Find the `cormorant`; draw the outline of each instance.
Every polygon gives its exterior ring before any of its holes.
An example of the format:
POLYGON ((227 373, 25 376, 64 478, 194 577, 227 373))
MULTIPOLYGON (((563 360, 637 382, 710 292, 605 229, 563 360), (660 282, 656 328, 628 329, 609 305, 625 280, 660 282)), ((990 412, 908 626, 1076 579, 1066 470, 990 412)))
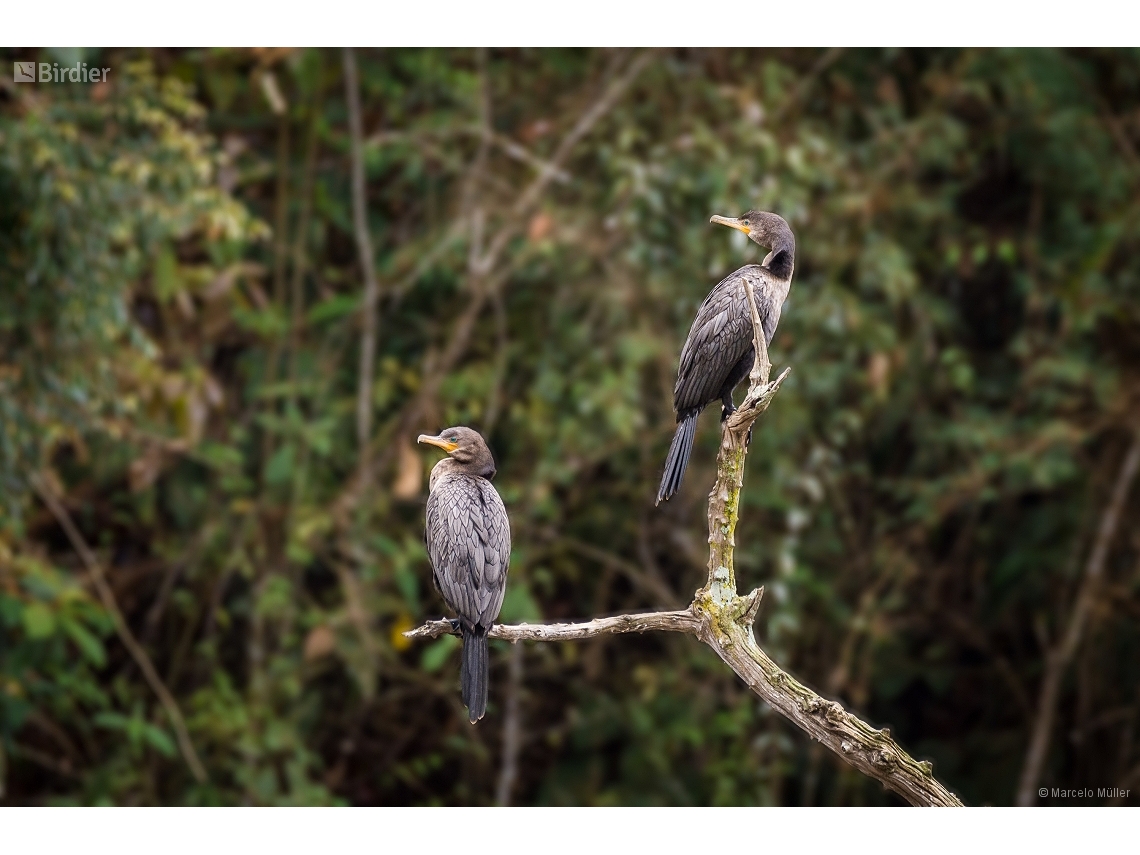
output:
POLYGON ((732 397, 733 390, 749 373, 755 358, 755 350, 751 314, 744 285, 750 279, 767 345, 771 343, 790 285, 794 264, 795 242, 792 232, 784 219, 773 213, 751 210, 737 218, 714 216, 709 221, 743 231, 752 241, 771 250, 760 265, 746 265, 723 279, 709 294, 699 309, 681 353, 674 397, 677 426, 667 458, 656 504, 677 493, 690 457, 697 419, 707 405, 718 400, 722 402, 722 423, 735 409, 732 397))
POLYGON ((420 435, 417 441, 440 447, 450 455, 435 464, 430 475, 424 538, 433 572, 433 582, 445 601, 459 615, 456 623, 462 638, 461 694, 472 724, 485 714, 488 690, 488 653, 487 636, 503 603, 510 552, 510 532, 507 514, 500 496, 490 482, 496 471, 494 460, 482 436, 471 428, 459 426, 446 429, 438 436, 420 435))

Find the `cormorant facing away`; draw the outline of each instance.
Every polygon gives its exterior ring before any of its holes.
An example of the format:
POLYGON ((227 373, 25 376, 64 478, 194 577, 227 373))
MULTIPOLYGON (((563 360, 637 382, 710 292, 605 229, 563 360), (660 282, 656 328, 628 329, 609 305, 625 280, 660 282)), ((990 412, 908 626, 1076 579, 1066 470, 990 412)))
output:
POLYGON ((470 427, 448 427, 439 436, 419 435, 418 442, 438 446, 449 454, 433 467, 430 477, 424 537, 436 587, 448 605, 456 612, 463 645, 460 692, 473 724, 485 714, 488 690, 488 653, 487 636, 503 603, 510 552, 510 532, 507 514, 501 498, 489 480, 496 472, 494 460, 482 436, 470 427))
POLYGON ((766 342, 770 346, 790 285, 794 265, 795 239, 786 221, 776 214, 751 210, 737 218, 713 216, 710 221, 743 231, 752 241, 771 250, 760 265, 746 265, 723 279, 709 294, 699 309, 681 353, 674 397, 677 427, 667 458, 656 504, 677 493, 690 457, 697 419, 707 405, 718 400, 722 402, 722 423, 735 409, 732 398, 733 390, 749 373, 755 358, 752 320, 744 283, 750 279, 766 342))

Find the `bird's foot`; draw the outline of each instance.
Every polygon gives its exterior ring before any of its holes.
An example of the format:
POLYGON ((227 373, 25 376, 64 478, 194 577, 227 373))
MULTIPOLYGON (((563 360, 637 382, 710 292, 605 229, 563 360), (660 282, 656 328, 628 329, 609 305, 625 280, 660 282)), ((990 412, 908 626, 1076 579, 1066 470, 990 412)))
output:
POLYGON ((737 409, 733 403, 730 400, 728 403, 722 404, 721 424, 725 423, 737 409))
POLYGON ((752 439, 754 425, 750 425, 746 437, 745 448, 751 447, 750 446, 752 439))
POLYGON ((452 631, 458 633, 460 630, 460 620, 457 618, 446 619, 449 623, 451 627, 452 631))

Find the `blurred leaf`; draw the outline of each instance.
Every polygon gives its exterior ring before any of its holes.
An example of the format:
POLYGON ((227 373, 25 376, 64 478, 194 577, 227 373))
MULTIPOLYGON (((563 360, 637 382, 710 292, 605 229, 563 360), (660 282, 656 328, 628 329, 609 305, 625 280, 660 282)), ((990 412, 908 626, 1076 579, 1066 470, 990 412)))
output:
POLYGON ((154 271, 154 284, 156 296, 162 301, 168 301, 180 288, 180 283, 178 278, 177 261, 171 248, 167 245, 163 245, 157 255, 154 271))
POLYGON ((266 483, 272 486, 280 486, 288 484, 293 474, 295 453, 293 445, 284 445, 273 454, 266 467, 265 475, 266 483))
POLYGON ((433 673, 439 670, 452 655, 456 648, 460 646, 460 640, 453 635, 445 635, 426 646, 421 657, 420 667, 426 672, 433 673))
POLYGON ((164 729, 148 723, 145 730, 145 735, 147 743, 165 757, 171 758, 176 756, 177 751, 174 742, 164 729))
POLYGON ((67 619, 62 622, 64 630, 68 636, 76 645, 85 659, 97 668, 103 668, 106 663, 106 654, 103 643, 80 623, 74 620, 67 619))
POLYGON ((352 294, 345 294, 330 297, 318 303, 308 311, 306 320, 309 324, 316 325, 343 317, 355 311, 360 306, 360 296, 352 294))
POLYGON ((504 623, 510 624, 523 622, 534 623, 543 621, 541 610, 522 579, 510 579, 505 596, 499 620, 504 623))
POLYGON ((44 639, 54 634, 56 623, 55 616, 45 604, 38 602, 33 602, 23 609, 22 620, 25 631, 31 639, 44 639))

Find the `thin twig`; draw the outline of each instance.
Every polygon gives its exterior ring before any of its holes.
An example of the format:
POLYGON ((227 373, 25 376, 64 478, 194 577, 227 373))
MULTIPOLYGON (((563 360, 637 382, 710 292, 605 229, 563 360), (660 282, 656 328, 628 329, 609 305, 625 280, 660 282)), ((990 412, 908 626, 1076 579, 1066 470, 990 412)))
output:
POLYGON ((955 613, 948 613, 947 617, 950 627, 968 644, 986 656, 991 662, 1008 687, 1013 698, 1024 715, 1027 721, 1032 718, 1032 705, 1019 674, 1007 657, 995 651, 981 630, 963 616, 955 613))
POLYGON ((750 374, 750 392, 754 386, 767 383, 770 376, 771 366, 767 350, 766 340, 756 304, 752 280, 745 277, 745 290, 753 325, 754 350, 755 354, 754 364, 750 374))
MULTIPOLYGON (((394 143, 402 143, 415 146, 434 145, 434 138, 450 134, 474 135, 482 137, 486 136, 486 131, 482 123, 468 125, 450 126, 445 129, 430 129, 418 132, 396 131, 378 131, 365 138, 365 146, 381 146, 394 143)), ((492 131, 488 139, 508 157, 521 163, 525 163, 539 173, 550 172, 554 180, 563 184, 570 183, 572 176, 567 171, 553 165, 510 137, 492 131)))
POLYGON ((1073 606, 1064 635, 1047 657, 1045 671, 1041 684, 1036 717, 1017 790, 1016 801, 1019 806, 1029 806, 1035 803, 1039 781, 1047 755, 1059 699, 1062 679, 1081 642, 1085 626, 1102 578, 1108 553, 1116 534, 1123 508, 1140 465, 1140 429, 1135 434, 1121 466, 1109 500, 1104 510, 1086 567, 1080 590, 1073 606))
POLYGON ((541 174, 549 174, 552 179, 565 185, 571 181, 571 175, 565 170, 538 156, 514 140, 501 134, 493 133, 491 139, 506 155, 520 162, 525 163, 541 174))
POLYGON ((62 727, 39 710, 34 710, 27 715, 27 722, 52 739, 74 765, 83 764, 84 758, 79 748, 62 727))
POLYGON ((840 58, 847 49, 843 47, 831 47, 826 50, 816 61, 808 72, 801 78, 792 94, 782 103, 772 118, 772 125, 778 125, 785 119, 788 112, 801 101, 817 78, 840 58))
POLYGON ((159 590, 151 607, 147 613, 141 639, 141 644, 149 644, 156 632, 173 590, 179 578, 188 566, 186 560, 170 563, 164 574, 159 590))
MULTIPOLYGON (((289 173, 291 145, 289 111, 271 70, 267 69, 261 73, 261 81, 264 93, 278 119, 274 211, 272 280, 273 284, 273 302, 275 306, 283 306, 285 299, 286 261, 289 243, 289 219, 288 215, 289 173)), ((270 388, 276 381, 282 347, 281 337, 274 335, 272 339, 264 366, 263 385, 270 388)), ((263 461, 268 461, 273 455, 276 443, 276 433, 268 430, 263 433, 261 443, 263 461)), ((271 414, 277 411, 276 401, 269 400, 266 408, 271 414)))
MULTIPOLYGON (((303 325, 304 293, 304 281, 308 260, 309 230, 312 212, 317 155, 320 145, 319 125, 321 86, 323 64, 318 66, 317 73, 318 77, 309 107, 308 123, 300 197, 301 206, 294 239, 292 268, 290 283, 289 377, 290 383, 289 400, 294 406, 296 402, 301 329, 303 325)), ((318 58, 324 56, 318 51, 318 58)))
MULTIPOLYGON (((338 579, 344 592, 347 613, 350 620, 357 632, 369 663, 374 662, 376 657, 376 646, 369 625, 367 613, 358 582, 352 570, 341 561, 336 561, 334 564, 338 579)), ((366 687, 366 691, 371 691, 371 687, 366 687)))
POLYGON ((678 605, 678 596, 661 578, 634 562, 623 558, 603 548, 579 539, 567 536, 559 536, 555 545, 561 545, 573 552, 604 565, 610 566, 624 574, 635 586, 660 601, 656 605, 668 607, 678 605))
POLYGON ((374 256, 367 218, 363 156, 363 137, 359 85, 354 50, 346 47, 343 53, 351 148, 351 174, 352 208, 356 243, 365 284, 356 421, 359 456, 357 470, 360 490, 367 491, 371 475, 371 452, 372 388, 376 341, 378 287, 374 267, 374 256))
POLYGON ((624 72, 609 84, 602 94, 582 115, 562 140, 549 162, 551 168, 540 173, 519 197, 511 212, 511 216, 492 240, 484 259, 488 270, 498 262, 498 257, 509 241, 521 228, 527 214, 539 200, 549 184, 554 178, 555 170, 561 168, 577 145, 615 104, 656 55, 656 51, 651 49, 641 53, 631 62, 624 72))
POLYGON ((496 347, 492 380, 482 423, 483 433, 491 436, 502 410, 503 388, 506 377, 509 355, 508 325, 504 301, 500 292, 497 291, 491 295, 490 301, 495 321, 496 347))
POLYGON ((509 677, 503 727, 503 744, 501 770, 497 788, 497 801, 500 806, 509 806, 518 772, 518 761, 521 744, 521 708, 520 696, 522 692, 524 647, 520 644, 515 644, 511 647, 509 659, 509 677))
POLYGON ((403 278, 386 288, 389 309, 397 305, 406 292, 454 245, 465 232, 464 220, 456 220, 451 223, 443 234, 432 244, 431 248, 417 254, 416 264, 403 278))
POLYGON ((175 732, 178 745, 181 753, 196 780, 200 783, 207 782, 207 774, 194 749, 179 706, 156 671, 147 653, 138 642, 125 620, 98 560, 75 525, 68 511, 51 490, 45 479, 33 473, 29 478, 31 486, 49 508, 88 570, 89 577, 104 608, 111 618, 118 636, 138 666, 167 713, 175 732))
MULTIPOLYGON (((57 759, 46 753, 25 745, 15 743, 13 747, 12 756, 25 759, 62 777, 77 779, 81 777, 67 759, 57 759)), ((2 779, 0 781, 0 799, 4 795, 2 779)), ((0 754, 0 770, 3 770, 2 759, 2 754, 0 754)), ((4 751, 0 745, 0 752, 4 751)))

